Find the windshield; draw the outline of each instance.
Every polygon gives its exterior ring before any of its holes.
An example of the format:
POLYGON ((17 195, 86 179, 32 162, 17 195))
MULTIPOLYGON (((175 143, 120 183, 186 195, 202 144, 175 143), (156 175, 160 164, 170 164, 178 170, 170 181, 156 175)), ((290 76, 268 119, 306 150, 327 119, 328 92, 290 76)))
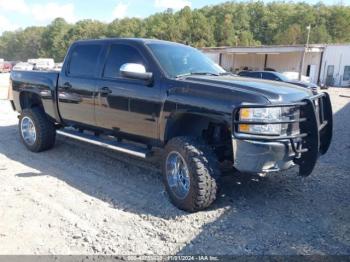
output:
POLYGON ((157 43, 148 44, 148 45, 163 69, 171 77, 177 77, 194 74, 220 75, 227 72, 219 66, 201 52, 194 48, 182 45, 177 45, 157 43))
POLYGON ((281 79, 281 81, 286 82, 293 80, 284 75, 280 73, 276 72, 273 73, 281 79))

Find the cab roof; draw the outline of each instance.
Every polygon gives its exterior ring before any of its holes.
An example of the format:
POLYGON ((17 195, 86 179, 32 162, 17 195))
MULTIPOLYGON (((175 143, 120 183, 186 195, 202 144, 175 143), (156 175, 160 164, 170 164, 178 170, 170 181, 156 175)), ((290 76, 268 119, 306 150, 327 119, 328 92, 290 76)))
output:
POLYGON ((105 38, 101 39, 95 39, 79 40, 74 43, 87 43, 92 42, 90 43, 103 42, 112 42, 125 41, 137 43, 142 44, 159 44, 178 45, 184 45, 180 43, 179 43, 162 40, 155 39, 139 38, 105 38))

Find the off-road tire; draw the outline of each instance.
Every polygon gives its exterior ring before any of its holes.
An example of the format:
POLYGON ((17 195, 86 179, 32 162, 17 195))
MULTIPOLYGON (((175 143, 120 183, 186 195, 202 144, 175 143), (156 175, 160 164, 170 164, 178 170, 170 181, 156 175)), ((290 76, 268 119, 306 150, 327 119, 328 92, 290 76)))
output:
POLYGON ((167 192, 172 203, 180 209, 189 212, 196 212, 207 208, 215 201, 218 188, 218 181, 220 174, 219 164, 216 156, 211 148, 201 139, 193 137, 175 137, 167 143, 163 157, 162 168, 163 166, 163 181, 167 192), (183 199, 179 199, 173 192, 168 183, 166 171, 166 167, 168 155, 174 151, 180 154, 185 161, 188 168, 190 179, 190 185, 188 195, 183 199))
POLYGON ((32 108, 23 110, 19 118, 19 131, 21 139, 23 143, 30 151, 38 153, 39 152, 45 151, 50 149, 54 146, 56 137, 56 130, 54 124, 48 118, 44 110, 38 107, 32 108), (21 125, 22 119, 25 117, 30 118, 34 124, 36 131, 36 139, 33 145, 27 144, 22 135, 21 125))

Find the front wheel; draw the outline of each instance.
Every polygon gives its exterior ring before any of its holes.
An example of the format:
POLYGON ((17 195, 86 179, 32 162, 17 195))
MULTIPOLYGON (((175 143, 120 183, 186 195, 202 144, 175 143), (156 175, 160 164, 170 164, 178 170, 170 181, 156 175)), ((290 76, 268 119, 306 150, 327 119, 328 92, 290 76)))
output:
POLYGON ((48 118, 43 110, 38 107, 28 109, 24 109, 21 114, 19 120, 19 127, 21 139, 24 144, 30 151, 35 152, 39 152, 50 149, 54 146, 55 142, 56 132, 54 125, 48 118))
POLYGON ((199 139, 190 137, 178 137, 171 140, 166 146, 163 161, 163 179, 167 192, 172 203, 180 209, 190 212, 202 210, 210 206, 216 198, 217 190, 217 180, 220 175, 219 165, 216 157, 211 148, 199 139))

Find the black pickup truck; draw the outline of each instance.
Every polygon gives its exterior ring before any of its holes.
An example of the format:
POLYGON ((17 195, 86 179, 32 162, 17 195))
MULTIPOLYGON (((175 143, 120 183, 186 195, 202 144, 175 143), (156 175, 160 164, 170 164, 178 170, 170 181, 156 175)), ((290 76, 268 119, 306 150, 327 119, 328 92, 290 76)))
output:
POLYGON ((33 152, 39 152, 53 148, 57 134, 147 159, 156 148, 161 148, 164 183, 170 199, 179 208, 188 211, 196 211, 208 207, 216 197, 221 162, 231 161, 234 169, 244 173, 264 174, 285 170, 297 165, 301 176, 307 176, 311 174, 319 156, 327 152, 332 139, 332 109, 328 93, 313 94, 311 90, 285 83, 234 76, 224 70, 196 49, 180 44, 156 40, 140 39, 105 39, 74 42, 68 51, 61 73, 52 72, 14 71, 11 75, 13 95, 12 106, 20 113, 19 126, 21 139, 26 147, 33 152))

